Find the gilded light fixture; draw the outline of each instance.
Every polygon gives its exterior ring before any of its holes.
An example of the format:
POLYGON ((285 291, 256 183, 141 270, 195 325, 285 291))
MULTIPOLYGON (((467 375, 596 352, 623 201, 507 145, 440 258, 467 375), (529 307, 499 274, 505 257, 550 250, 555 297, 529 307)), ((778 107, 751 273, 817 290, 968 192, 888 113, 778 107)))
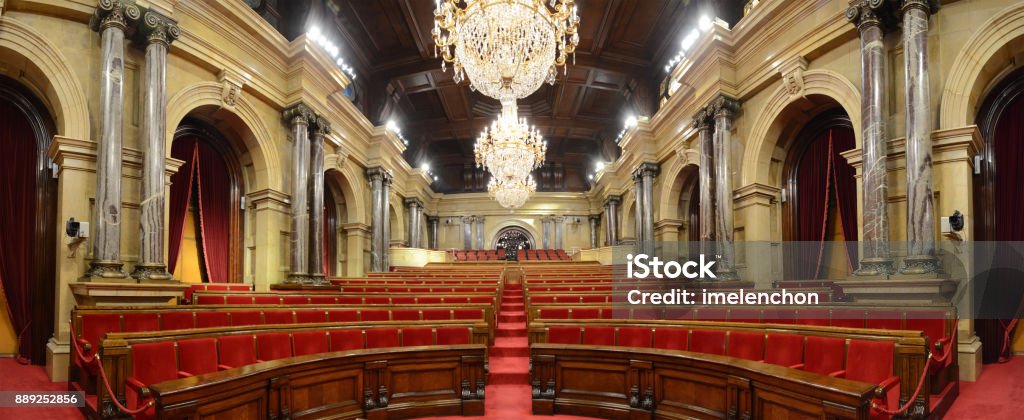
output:
POLYGON ((478 139, 474 149, 477 166, 490 172, 493 178, 504 180, 508 179, 521 180, 543 164, 546 156, 546 143, 537 129, 529 126, 524 119, 519 119, 515 100, 503 101, 501 116, 488 128, 485 128, 478 139))
POLYGON ((435 52, 442 56, 442 69, 452 63, 455 83, 460 83, 468 75, 471 87, 490 97, 501 100, 523 98, 535 92, 543 82, 554 83, 558 68, 565 66, 569 55, 573 54, 579 42, 578 26, 580 21, 574 0, 436 0, 435 26, 432 32, 436 47, 435 52))
POLYGON ((488 185, 488 190, 490 197, 494 199, 502 206, 506 208, 513 209, 521 207, 530 197, 536 190, 536 185, 531 174, 525 177, 520 179, 499 179, 492 177, 488 185))

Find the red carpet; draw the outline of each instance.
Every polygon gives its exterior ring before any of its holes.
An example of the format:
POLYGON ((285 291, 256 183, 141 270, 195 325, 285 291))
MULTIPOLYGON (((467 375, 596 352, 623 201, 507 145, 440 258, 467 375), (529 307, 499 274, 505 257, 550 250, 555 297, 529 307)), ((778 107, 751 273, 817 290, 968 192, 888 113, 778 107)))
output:
MULTIPOLYGON (((7 391, 67 391, 67 382, 50 382, 42 366, 22 365, 10 358, 0 358, 0 390, 7 391)), ((0 407, 0 419, 77 419, 84 418, 78 408, 6 408, 0 407)))
POLYGON ((947 414, 946 419, 1001 419, 1022 418, 1021 410, 1024 405, 1024 356, 1015 356, 1007 364, 993 364, 985 366, 977 382, 961 382, 959 395, 947 414))

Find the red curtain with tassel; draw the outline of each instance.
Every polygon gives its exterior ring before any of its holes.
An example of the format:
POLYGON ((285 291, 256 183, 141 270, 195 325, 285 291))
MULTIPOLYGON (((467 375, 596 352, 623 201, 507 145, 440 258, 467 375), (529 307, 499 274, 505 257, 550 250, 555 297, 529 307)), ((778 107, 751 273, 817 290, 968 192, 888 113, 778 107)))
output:
POLYGON ((837 127, 831 129, 833 146, 833 180, 836 203, 839 215, 839 222, 845 238, 849 265, 848 270, 852 273, 855 266, 859 261, 859 253, 857 243, 859 237, 858 228, 857 197, 855 170, 840 154, 855 147, 855 134, 851 127, 837 127))
POLYGON ((324 242, 323 247, 323 258, 324 272, 328 276, 335 275, 331 271, 332 259, 336 254, 335 239, 334 235, 336 223, 334 216, 336 210, 336 206, 333 195, 325 186, 324 202, 323 227, 324 233, 323 238, 324 242))
POLYGON ((0 100, 0 143, 4 148, 5 162, 0 165, 0 216, 0 281, 12 324, 20 339, 18 351, 20 356, 31 357, 31 313, 31 291, 30 282, 34 280, 34 250, 36 218, 36 177, 37 147, 35 135, 28 121, 18 109, 0 100))
POLYGON ((825 236, 831 179, 828 175, 831 171, 830 146, 827 130, 812 142, 805 151, 796 169, 797 195, 797 221, 797 241, 801 242, 798 247, 797 254, 798 259, 794 272, 798 280, 809 280, 818 278, 825 236), (812 243, 820 244, 816 248, 812 243))
POLYGON ((199 210, 200 230, 203 248, 203 255, 208 281, 215 283, 225 283, 230 282, 229 276, 230 256, 232 196, 233 197, 231 178, 224 160, 220 153, 205 142, 199 142, 197 150, 198 159, 197 170, 197 183, 199 191, 199 210))
POLYGON ((169 272, 173 273, 176 267, 183 237, 184 227, 192 193, 198 140, 194 137, 183 137, 175 140, 172 145, 171 157, 185 162, 171 178, 171 189, 170 194, 168 259, 167 264, 169 272))

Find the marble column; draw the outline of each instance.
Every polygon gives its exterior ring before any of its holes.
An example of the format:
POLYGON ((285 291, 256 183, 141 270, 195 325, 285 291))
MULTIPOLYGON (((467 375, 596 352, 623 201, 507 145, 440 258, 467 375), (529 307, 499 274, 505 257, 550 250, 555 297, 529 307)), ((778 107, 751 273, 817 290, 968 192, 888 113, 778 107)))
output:
POLYGON ((464 249, 468 250, 473 249, 472 236, 472 229, 474 220, 474 216, 462 216, 463 229, 464 249))
POLYGON ((861 0, 852 4, 847 10, 847 18, 856 25, 860 33, 862 90, 861 119, 863 163, 862 176, 863 199, 862 216, 863 232, 860 268, 854 274, 862 276, 884 276, 893 273, 893 262, 890 255, 889 238, 889 228, 887 208, 888 190, 886 182, 886 144, 885 111, 887 90, 883 25, 882 19, 888 6, 886 2, 871 0, 861 0))
POLYGON ((164 244, 165 238, 166 138, 166 61, 168 46, 181 34, 175 22, 155 12, 146 11, 140 29, 140 35, 145 46, 144 111, 141 127, 141 134, 144 151, 142 182, 142 197, 139 222, 140 228, 139 259, 131 276, 141 282, 157 282, 174 280, 167 270, 164 244))
POLYGON ((390 245, 391 241, 390 204, 390 187, 393 181, 393 176, 386 169, 380 168, 383 174, 382 178, 380 194, 382 203, 381 213, 382 227, 381 250, 381 271, 389 271, 390 265, 390 245))
POLYGON ((311 123, 315 123, 315 115, 311 109, 302 103, 298 103, 286 109, 283 113, 283 118, 291 126, 293 139, 291 160, 292 174, 292 193, 290 198, 291 220, 291 249, 290 254, 291 270, 285 282, 290 283, 307 283, 310 277, 309 264, 309 238, 310 226, 309 222, 308 183, 310 152, 309 128, 311 123))
POLYGON ((325 192, 324 167, 324 139, 330 133, 331 127, 329 122, 323 117, 318 115, 314 119, 315 123, 311 127, 310 156, 308 185, 309 195, 309 219, 310 231, 309 262, 310 282, 319 285, 328 284, 324 267, 324 196, 325 192))
POLYGON ((541 219, 543 236, 542 241, 542 249, 550 249, 550 245, 551 243, 549 238, 551 237, 551 217, 545 217, 541 219))
POLYGON ((125 33, 129 25, 133 25, 141 17, 140 9, 132 2, 117 0, 100 0, 90 26, 101 34, 100 92, 99 125, 99 140, 97 146, 96 179, 96 189, 91 232, 93 247, 90 267, 81 281, 123 281, 129 278, 123 269, 120 253, 120 236, 122 216, 121 196, 123 124, 124 104, 124 77, 125 33))
POLYGON ((422 202, 417 198, 406 198, 404 202, 409 219, 407 225, 409 230, 407 236, 409 243, 409 247, 414 248, 421 248, 422 246, 420 242, 420 231, 421 229, 420 222, 422 206, 422 202))
POLYGON ((637 254, 646 253, 644 246, 643 227, 643 214, 645 202, 643 195, 642 178, 638 169, 632 173, 632 177, 634 184, 635 202, 634 207, 635 211, 634 218, 635 225, 634 236, 634 249, 637 254))
POLYGON ((714 158, 715 202, 715 219, 718 259, 716 273, 718 280, 734 280, 738 278, 735 271, 735 253, 733 240, 734 236, 733 203, 732 171, 731 166, 731 150, 733 143, 731 136, 732 122, 739 110, 739 102, 732 98, 723 95, 716 98, 712 103, 715 119, 713 140, 714 158))
POLYGON ((932 184, 932 115, 929 91, 928 42, 929 16, 937 11, 939 1, 917 0, 902 0, 905 88, 905 102, 907 113, 906 136, 907 216, 907 240, 908 250, 901 273, 908 274, 926 274, 941 271, 935 255, 936 241, 934 228, 935 220, 932 184))
POLYGON ((477 216, 475 220, 476 222, 476 248, 481 250, 486 248, 484 244, 484 230, 485 216, 477 216))
POLYGON ((714 248, 715 230, 714 195, 714 156, 713 133, 714 124, 713 115, 710 109, 706 107, 699 110, 693 118, 693 126, 698 131, 699 141, 698 149, 699 153, 698 182, 699 226, 700 254, 710 255, 716 252, 714 248))
POLYGON ((647 162, 640 165, 638 169, 640 173, 641 183, 641 187, 639 191, 642 192, 643 201, 642 222, 643 244, 644 254, 653 255, 655 250, 654 243, 653 188, 654 178, 659 174, 659 167, 657 163, 651 162, 647 162))
POLYGON ((366 169, 366 176, 370 181, 370 200, 371 204, 370 225, 370 271, 379 272, 388 270, 387 261, 387 253, 391 240, 389 230, 387 226, 390 221, 390 213, 388 207, 388 187, 391 183, 391 175, 383 168, 378 166, 366 169))
POLYGON ((565 218, 564 216, 558 216, 553 219, 555 235, 554 249, 564 249, 563 245, 565 218))
POLYGON ((621 196, 617 195, 613 195, 608 197, 607 197, 604 203, 606 210, 607 233, 606 233, 609 246, 614 246, 618 244, 618 209, 621 202, 621 196))
POLYGON ((429 226, 429 236, 428 240, 429 244, 429 248, 434 250, 438 249, 439 217, 437 216, 428 216, 427 219, 429 226))
POLYGON ((590 237, 590 248, 597 248, 599 240, 598 227, 600 222, 601 216, 599 215, 589 215, 590 237))

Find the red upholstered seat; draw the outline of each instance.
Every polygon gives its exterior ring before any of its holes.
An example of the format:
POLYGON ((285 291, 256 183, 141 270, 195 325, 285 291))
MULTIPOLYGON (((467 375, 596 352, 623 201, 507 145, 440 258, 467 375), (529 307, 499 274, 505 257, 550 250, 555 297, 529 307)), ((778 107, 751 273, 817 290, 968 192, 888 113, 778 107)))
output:
POLYGON ((425 309, 421 311, 423 320, 448 320, 452 318, 451 310, 439 309, 425 309))
POLYGON ((109 332, 121 332, 121 320, 119 314, 83 314, 81 324, 82 331, 79 336, 80 342, 83 346, 83 353, 87 356, 94 354, 99 347, 101 339, 109 332))
POLYGON ((416 321, 420 320, 419 311, 415 310, 394 310, 391 314, 392 318, 391 319, 395 321, 416 321))
POLYGON ((572 319, 600 319, 600 308, 580 308, 578 309, 572 309, 571 314, 572 319))
POLYGON ((468 296, 468 302, 472 304, 489 304, 493 302, 493 298, 489 296, 468 296))
POLYGON ((196 313, 196 328, 207 328, 224 327, 229 326, 228 313, 226 312, 212 311, 201 311, 196 313))
POLYGON ((453 318, 457 320, 481 320, 484 318, 483 314, 483 310, 477 309, 453 309, 453 318))
POLYGON ((757 323, 761 323, 762 319, 761 310, 757 309, 752 309, 739 308, 730 310, 730 316, 729 320, 732 322, 757 323))
MULTIPOLYGON (((879 387, 873 402, 890 410, 899 409, 900 382, 898 377, 893 375, 894 343, 881 341, 850 340, 845 372, 835 375, 847 379, 875 384, 879 387)), ((887 418, 889 417, 873 411, 873 418, 887 418)))
POLYGON ((801 325, 824 326, 829 326, 829 313, 828 309, 803 309, 797 311, 796 324, 801 325))
POLYGON ((241 305, 250 305, 254 303, 254 299, 252 296, 240 295, 227 295, 225 301, 226 304, 241 305))
POLYGON ((728 308, 712 307, 706 308, 699 308, 695 317, 696 320, 705 321, 724 321, 728 320, 728 308))
POLYGON ((694 316, 695 312, 692 308, 686 308, 670 307, 665 309, 665 319, 672 320, 692 320, 694 316))
POLYGON ((258 354, 257 355, 258 359, 262 361, 276 360, 277 359, 291 357, 291 345, 289 333, 266 333, 257 335, 256 336, 258 354))
POLYGON ((391 298, 391 303, 396 305, 401 304, 401 305, 412 304, 416 304, 416 298, 411 296, 395 296, 391 298))
POLYGON ((619 327, 618 330, 616 343, 618 346, 639 347, 650 348, 652 343, 651 336, 652 336, 650 328, 637 327, 619 327))
POLYGON ((123 332, 136 332, 155 331, 159 330, 159 313, 153 312, 146 313, 136 312, 128 312, 124 314, 123 321, 124 323, 123 332))
POLYGON ((553 326, 547 328, 547 342, 555 344, 580 344, 581 340, 581 328, 577 327, 563 326, 553 326))
POLYGON ((360 321, 390 321, 390 311, 386 310, 360 310, 360 321))
POLYGON ((422 346, 433 345, 433 332, 432 328, 427 327, 425 328, 404 328, 401 332, 402 347, 417 346, 422 346))
POLYGON ((264 311, 264 324, 294 324, 294 316, 292 311, 264 311))
POLYGON ((803 363, 804 345, 804 336, 793 334, 774 334, 768 333, 764 361, 773 364, 790 367, 800 367, 799 365, 803 363))
POLYGON ((539 319, 570 319, 569 312, 569 308, 545 308, 539 310, 539 319))
POLYGON ((845 340, 841 338, 837 338, 808 336, 806 340, 803 370, 826 375, 839 372, 844 368, 845 347, 845 340))
POLYGON ((584 295, 580 297, 580 302, 587 303, 604 303, 608 301, 608 296, 602 295, 584 295))
POLYGON ((175 343, 171 341, 153 343, 135 344, 131 346, 132 371, 126 382, 125 392, 129 408, 141 407, 147 401, 143 396, 144 391, 150 385, 177 378, 177 369, 174 361, 176 356, 175 351, 175 343))
POLYGON ((254 335, 245 334, 241 335, 225 336, 218 338, 219 369, 224 370, 251 364, 256 363, 257 359, 256 353, 255 340, 254 335))
POLYGON ((328 333, 330 341, 330 351, 356 350, 364 348, 363 341, 363 331, 359 329, 347 329, 343 330, 332 330, 328 333))
POLYGON ((226 301, 226 297, 221 295, 197 295, 195 299, 195 304, 206 305, 218 305, 225 304, 226 301))
POLYGON ((255 296, 253 299, 253 303, 261 305, 277 305, 281 304, 281 300, 280 296, 255 296))
POLYGON ((727 356, 746 359, 746 360, 759 361, 764 359, 764 352, 765 338, 763 333, 759 332, 735 331, 729 332, 727 356))
POLYGON ((304 305, 309 303, 309 298, 304 296, 283 296, 281 300, 282 300, 282 304, 289 305, 304 305))
POLYGON ((471 333, 469 328, 463 327, 441 327, 436 329, 436 340, 438 345, 448 345, 471 344, 471 333))
POLYGON ((370 305, 386 305, 391 303, 389 297, 385 296, 365 296, 364 299, 364 303, 370 305))
POLYGON ((857 309, 833 309, 831 315, 831 326, 851 328, 865 328, 865 311, 857 309))
POLYGON ((326 322, 326 311, 322 310, 296 310, 295 313, 295 317, 296 323, 321 323, 326 322))
POLYGON ((337 302, 336 297, 330 296, 311 296, 309 299, 310 303, 315 305, 334 304, 337 302))
POLYGON ((783 308, 770 308, 763 311, 763 322, 767 323, 786 324, 796 324, 796 310, 783 308))
POLYGON ((353 305, 359 305, 363 303, 362 296, 340 296, 336 298, 338 304, 353 305))
POLYGON ((874 329, 897 330, 903 329, 902 324, 902 317, 899 310, 868 310, 866 317, 866 327, 874 329))
POLYGON ((603 308, 600 312, 600 319, 614 319, 615 317, 615 310, 611 308, 603 308))
POLYGON ((217 371, 218 360, 217 359, 217 347, 216 340, 212 338, 200 338, 202 339, 183 340, 177 342, 178 350, 178 361, 180 376, 191 376, 200 375, 217 371))
POLYGON ((352 309, 342 309, 338 310, 333 310, 327 311, 327 322, 354 322, 359 321, 359 311, 352 309))
POLYGON ((690 351, 710 354, 725 355, 726 331, 710 330, 692 330, 692 342, 690 346, 690 351))
POLYGON ((311 354, 324 353, 328 352, 328 334, 324 331, 302 331, 292 333, 292 349, 294 356, 299 356, 311 354))
POLYGON ((417 300, 419 304, 438 304, 442 303, 442 299, 439 297, 418 297, 417 300))
POLYGON ((233 311, 229 313, 231 326, 237 326, 258 325, 262 323, 261 314, 259 311, 233 311))
POLYGON ((161 324, 160 329, 163 330, 190 329, 195 328, 194 312, 188 311, 169 311, 160 313, 161 324))
POLYGON ((583 344, 588 345, 600 345, 611 346, 615 345, 615 327, 591 326, 585 328, 583 332, 583 344))
POLYGON ((399 347, 400 343, 399 334, 399 330, 395 328, 377 328, 373 329, 368 329, 365 331, 366 341, 366 348, 371 349, 376 348, 399 347))

